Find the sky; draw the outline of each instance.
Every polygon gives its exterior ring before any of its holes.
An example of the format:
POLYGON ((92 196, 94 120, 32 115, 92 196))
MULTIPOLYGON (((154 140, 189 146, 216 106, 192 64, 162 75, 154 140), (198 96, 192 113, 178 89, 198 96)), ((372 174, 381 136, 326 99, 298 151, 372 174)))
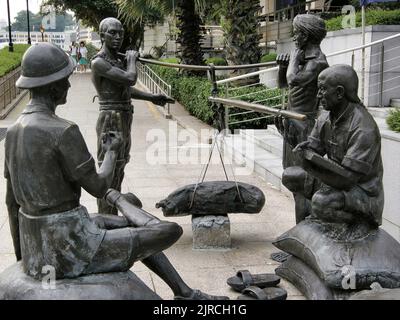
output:
MULTIPOLYGON (((25 10, 26 10, 26 0, 9 0, 10 6, 10 15, 12 23, 18 11, 25 10)), ((4 20, 8 21, 7 8, 7 0, 0 0, 0 20, 4 20)), ((29 10, 34 13, 36 13, 39 11, 42 0, 28 0, 29 4, 29 10)))

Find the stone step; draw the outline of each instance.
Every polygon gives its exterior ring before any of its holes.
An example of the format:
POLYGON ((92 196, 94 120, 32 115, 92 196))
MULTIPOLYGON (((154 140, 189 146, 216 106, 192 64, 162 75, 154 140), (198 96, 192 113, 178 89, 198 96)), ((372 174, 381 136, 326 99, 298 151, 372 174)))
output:
POLYGON ((281 157, 271 152, 266 150, 255 143, 245 134, 236 134, 225 137, 227 151, 232 154, 233 161, 240 166, 245 166, 257 174, 266 181, 281 191, 288 195, 291 195, 290 191, 282 185, 282 176, 283 170, 281 157))
POLYGON ((390 106, 393 107, 400 108, 400 98, 392 98, 390 101, 390 106))
POLYGON ((393 108, 381 107, 373 107, 375 108, 370 107, 368 108, 367 108, 370 114, 375 118, 377 118, 386 119, 386 118, 389 114, 390 111, 394 109, 393 108))
POLYGON ((275 155, 280 158, 282 158, 283 141, 282 137, 276 129, 276 134, 273 129, 267 130, 254 130, 240 130, 240 134, 250 142, 267 151, 275 155))

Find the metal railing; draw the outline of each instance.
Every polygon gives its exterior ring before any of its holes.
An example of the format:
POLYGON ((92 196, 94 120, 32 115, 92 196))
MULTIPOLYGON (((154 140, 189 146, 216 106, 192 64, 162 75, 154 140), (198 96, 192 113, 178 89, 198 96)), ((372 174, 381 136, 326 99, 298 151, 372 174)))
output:
MULTIPOLYGON (((137 65, 138 79, 142 85, 146 87, 151 93, 156 94, 163 94, 171 97, 172 91, 172 86, 167 83, 148 66, 138 62, 137 65)), ((166 112, 165 117, 170 118, 171 117, 170 108, 170 103, 167 103, 166 108, 166 112)))
MULTIPOLYGON (((383 94, 386 92, 400 89, 400 55, 396 55, 394 51, 400 48, 400 46, 395 46, 385 51, 385 47, 384 43, 388 41, 400 38, 400 33, 370 43, 343 50, 337 51, 332 53, 326 54, 327 58, 335 57, 340 55, 349 54, 349 63, 353 68, 357 65, 361 65, 360 61, 362 58, 361 51, 374 46, 379 46, 377 52, 371 54, 367 52, 365 58, 377 60, 376 63, 370 64, 369 73, 371 73, 371 68, 376 67, 380 68, 369 77, 369 82, 377 78, 372 85, 369 83, 369 89, 376 87, 380 89, 368 94, 368 98, 379 95, 379 106, 384 107, 383 94), (391 65, 398 64, 395 67, 391 66, 390 71, 398 70, 399 75, 385 79, 384 74, 386 69, 384 64, 389 62, 391 65), (394 81, 399 81, 399 85, 395 85, 385 90, 385 84, 394 81), (392 51, 393 58, 385 59, 385 53, 387 54, 392 51), (356 52, 360 52, 359 61, 356 58, 356 52)), ((264 74, 265 73, 277 71, 279 67, 278 66, 271 68, 257 71, 234 77, 216 81, 216 85, 225 85, 225 97, 228 98, 241 98, 240 97, 228 94, 230 91, 228 85, 233 82, 264 74)), ((235 124, 238 122, 230 122, 229 108, 235 107, 225 100, 225 128, 229 128, 229 124, 235 124)), ((365 70, 361 69, 359 73, 361 76, 361 97, 364 102, 364 93, 365 89, 364 85, 365 81, 365 70)), ((278 105, 275 106, 278 108, 284 108, 287 98, 284 89, 282 89, 280 97, 282 102, 278 105)), ((276 90, 277 86, 272 88, 265 88, 251 94, 259 94, 261 91, 266 92, 276 90)), ((242 121, 245 122, 250 122, 252 119, 242 121)), ((237 90, 244 87, 236 87, 235 89, 237 90)), ((252 120, 260 120, 256 118, 252 120)))
MULTIPOLYGON (((280 103, 271 106, 277 109, 284 109, 287 101, 287 96, 283 88, 278 95, 251 103, 247 102, 240 102, 240 106, 236 103, 241 96, 230 94, 234 91, 244 87, 229 88, 229 84, 235 81, 261 75, 268 72, 276 72, 278 69, 275 62, 271 62, 248 65, 230 66, 215 66, 211 65, 205 66, 198 66, 174 64, 139 58, 142 63, 148 63, 163 66, 182 69, 201 70, 209 72, 211 81, 213 86, 212 95, 209 100, 215 103, 223 104, 225 108, 224 120, 225 119, 224 127, 229 130, 229 125, 234 123, 229 122, 229 108, 235 107, 239 107, 248 111, 236 113, 236 115, 254 112, 273 113, 264 109, 260 108, 260 103, 270 100, 279 99, 280 103), (258 67, 271 67, 269 68, 222 80, 216 80, 215 71, 220 70, 250 69, 258 67), (216 98, 222 84, 225 88, 225 98, 216 98)), ((400 48, 400 46, 393 47, 385 51, 385 42, 395 39, 400 38, 400 33, 364 45, 334 52, 326 55, 327 59, 337 56, 351 53, 349 62, 354 68, 356 64, 355 53, 380 44, 379 52, 369 54, 368 58, 370 59, 379 55, 378 63, 370 64, 370 67, 379 66, 379 70, 374 76, 379 76, 379 82, 372 86, 379 86, 379 92, 371 94, 375 95, 379 94, 380 105, 383 106, 382 102, 385 83, 400 79, 400 75, 388 79, 384 79, 385 63, 391 62, 391 64, 398 59, 400 60, 400 55, 394 55, 394 57, 385 60, 385 54, 393 50, 392 54, 396 52, 395 50, 400 48)), ((250 93, 246 95, 256 94, 262 91, 266 92, 279 89, 275 86, 271 88, 263 88, 259 91, 250 93)), ((361 74, 362 92, 364 92, 363 83, 365 82, 364 75, 365 70, 361 70, 361 74)), ((236 123, 248 122, 261 119, 265 117, 259 117, 252 119, 247 119, 236 123)), ((391 91, 396 89, 400 89, 400 85, 393 86, 385 91, 391 91)), ((399 69, 400 62, 397 66, 391 69, 399 69)), ((154 72, 150 69, 153 74, 162 81, 154 72)), ((152 86, 147 82, 143 82, 147 86, 152 86)))
MULTIPOLYGON (((224 103, 225 108, 224 111, 224 128, 229 129, 229 125, 234 125, 272 118, 271 112, 262 112, 260 109, 251 111, 250 109, 245 109, 248 111, 242 112, 230 112, 229 109, 233 107, 240 107, 231 103, 234 101, 244 99, 251 100, 251 102, 255 108, 262 105, 270 108, 281 109, 285 109, 285 105, 287 98, 284 91, 278 89, 277 87, 269 88, 259 82, 248 85, 229 87, 230 82, 224 82, 224 95, 225 99, 229 99, 224 103), (258 86, 261 90, 255 90, 248 93, 240 93, 247 88, 257 88, 258 86), (239 120, 235 120, 236 117, 241 115, 254 116, 246 119, 239 120), (267 113, 268 115, 261 116, 256 113, 267 113), (263 98, 257 100, 256 96, 263 96, 263 98)), ((245 77, 239 76, 235 78, 243 78, 245 77)))
POLYGON ((21 67, 18 67, 0 78, 0 114, 2 114, 7 107, 12 101, 12 100, 16 98, 22 90, 17 88, 15 84, 20 75, 21 71, 21 67))

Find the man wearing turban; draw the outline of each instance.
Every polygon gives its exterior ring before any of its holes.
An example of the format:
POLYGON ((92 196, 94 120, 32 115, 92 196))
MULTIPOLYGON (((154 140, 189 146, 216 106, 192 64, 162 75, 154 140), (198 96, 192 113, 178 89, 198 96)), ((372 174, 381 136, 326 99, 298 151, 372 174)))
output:
POLYGON ((320 43, 326 35, 325 22, 320 18, 310 14, 300 14, 295 17, 293 23, 293 37, 296 47, 292 54, 278 54, 277 61, 279 67, 278 82, 280 88, 288 87, 288 109, 307 116, 307 120, 303 121, 279 117, 275 118, 275 124, 284 139, 283 154, 283 164, 284 172, 282 178, 283 184, 294 193, 296 216, 296 223, 302 221, 311 212, 310 200, 313 194, 318 188, 319 182, 312 176, 300 168, 302 161, 292 150, 298 144, 306 140, 314 125, 318 110, 317 85, 317 80, 319 73, 328 67, 327 60, 320 47, 320 43))

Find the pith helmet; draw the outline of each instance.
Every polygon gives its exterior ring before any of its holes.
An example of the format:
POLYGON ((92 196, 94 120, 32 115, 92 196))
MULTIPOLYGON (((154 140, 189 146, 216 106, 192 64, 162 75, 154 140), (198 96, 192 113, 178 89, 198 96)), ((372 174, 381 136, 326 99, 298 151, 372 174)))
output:
POLYGON ((50 43, 43 42, 41 43, 37 43, 31 46, 25 53, 22 59, 22 70, 21 75, 17 81, 16 86, 23 89, 29 89, 46 85, 62 79, 69 76, 73 71, 75 67, 75 63, 73 59, 66 54, 62 49, 50 43))

